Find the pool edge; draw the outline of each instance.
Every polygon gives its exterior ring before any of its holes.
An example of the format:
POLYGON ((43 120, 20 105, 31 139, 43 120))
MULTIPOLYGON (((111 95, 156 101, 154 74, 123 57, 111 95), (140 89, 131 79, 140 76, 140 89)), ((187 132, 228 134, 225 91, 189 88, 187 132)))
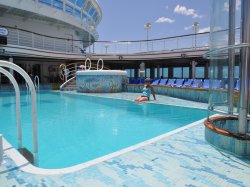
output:
POLYGON ((142 142, 128 147, 120 150, 101 157, 97 158, 93 160, 73 166, 59 169, 45 169, 37 167, 33 165, 20 154, 4 137, 3 139, 3 143, 4 153, 13 160, 17 167, 21 170, 25 172, 33 174, 46 175, 56 175, 70 173, 75 172, 88 167, 92 166, 110 159, 140 148, 160 140, 190 128, 198 125, 202 123, 207 118, 202 119, 194 122, 174 130, 142 142))

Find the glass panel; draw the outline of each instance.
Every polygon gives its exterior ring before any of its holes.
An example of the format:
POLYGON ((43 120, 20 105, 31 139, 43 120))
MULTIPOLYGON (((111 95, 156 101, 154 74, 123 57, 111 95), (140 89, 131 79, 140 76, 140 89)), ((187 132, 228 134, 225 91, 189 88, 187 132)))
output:
POLYGON ((168 76, 168 68, 163 68, 163 77, 167 78, 168 76))
POLYGON ((173 71, 174 78, 182 78, 182 68, 180 67, 176 67, 175 69, 174 67, 174 73, 173 71))
POLYGON ((56 9, 61 9, 62 11, 63 7, 63 2, 60 0, 54 0, 53 3, 53 7, 58 8, 56 9))
POLYGON ((183 67, 183 78, 189 78, 189 67, 183 67))
POLYGON ((146 72, 145 77, 150 77, 150 68, 146 68, 146 72))
POLYGON ((74 4, 75 4, 75 1, 77 0, 67 0, 70 2, 74 4))
POLYGON ((223 66, 222 75, 223 78, 228 78, 228 66, 223 66))
POLYGON ((235 66, 234 76, 235 78, 239 78, 239 66, 235 66))
POLYGON ((72 7, 68 5, 66 5, 66 10, 65 10, 68 14, 73 15, 73 7, 72 7))
POLYGON ((131 77, 135 77, 135 72, 133 68, 131 72, 131 77))
POLYGON ((77 18, 81 18, 81 12, 77 10, 75 10, 75 15, 77 18))
POLYGON ((84 23, 87 23, 87 17, 83 12, 82 14, 82 19, 84 23))
POLYGON ((196 78, 204 78, 204 72, 205 74, 204 70, 204 67, 196 67, 196 78))
POLYGON ((86 1, 87 0, 77 0, 76 3, 77 6, 81 8, 82 8, 86 1))
POLYGON ((130 77, 131 77, 130 73, 130 69, 125 69, 126 73, 127 71, 127 76, 130 77))
POLYGON ((95 12, 95 10, 93 6, 92 6, 89 11, 89 15, 92 16, 93 16, 93 15, 95 12))
POLYGON ((51 0, 40 0, 38 1, 47 5, 51 6, 51 0))
POLYGON ((158 78, 157 75, 157 68, 154 68, 154 78, 158 78))

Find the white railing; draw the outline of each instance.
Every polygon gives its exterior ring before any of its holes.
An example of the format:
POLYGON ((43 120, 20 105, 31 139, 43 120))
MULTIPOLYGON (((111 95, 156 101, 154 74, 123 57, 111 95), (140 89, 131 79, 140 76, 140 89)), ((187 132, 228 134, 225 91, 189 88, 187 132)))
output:
POLYGON ((16 96, 16 118, 18 139, 18 149, 22 148, 22 135, 21 120, 20 103, 20 90, 18 85, 14 77, 13 76, 13 75, 3 68, 0 67, 0 75, 1 73, 3 74, 10 80, 14 87, 16 96))
MULTIPOLYGON (((144 53, 165 52, 195 50, 204 48, 209 50, 209 32, 176 36, 157 39, 147 40, 125 41, 97 41, 93 43, 89 41, 85 41, 62 38, 53 37, 42 35, 19 29, 11 28, 6 27, 9 31, 8 40, 8 44, 17 45, 47 50, 54 51, 64 52, 69 53, 79 53, 112 54, 125 54, 144 53), (92 44, 89 46, 90 42, 92 44)), ((235 42, 239 44, 240 34, 240 30, 238 27, 236 30, 236 38, 235 42)), ((222 31, 217 31, 226 35, 228 31, 223 29, 222 31)))
POLYGON ((100 58, 97 62, 97 64, 93 63, 92 63, 90 58, 87 58, 84 62, 72 63, 67 65, 63 64, 62 63, 59 67, 59 74, 62 81, 63 79, 64 83, 60 86, 60 90, 61 89, 69 82, 74 79, 75 79, 77 70, 78 71, 87 71, 93 69, 91 70, 101 70, 106 69, 108 69, 104 67, 104 64, 103 59, 100 58), (101 68, 99 69, 99 65, 100 61, 102 63, 101 66, 101 68))
POLYGON ((31 79, 27 73, 21 68, 15 64, 11 62, 0 60, 0 67, 4 67, 12 69, 19 73, 25 80, 27 83, 29 87, 31 93, 32 117, 32 126, 33 144, 33 148, 34 164, 37 165, 38 165, 38 145, 37 128, 37 118, 36 101, 36 92, 35 87, 31 79))

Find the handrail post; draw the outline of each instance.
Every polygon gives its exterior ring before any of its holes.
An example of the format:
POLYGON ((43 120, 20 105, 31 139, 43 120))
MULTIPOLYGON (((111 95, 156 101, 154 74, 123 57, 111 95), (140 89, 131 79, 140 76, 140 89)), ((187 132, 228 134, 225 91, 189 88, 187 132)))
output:
POLYGON ((8 77, 11 82, 13 85, 15 90, 16 98, 16 119, 18 135, 18 149, 22 148, 22 133, 21 122, 20 105, 20 90, 16 81, 12 74, 10 73, 6 70, 0 67, 0 75, 1 73, 8 77))

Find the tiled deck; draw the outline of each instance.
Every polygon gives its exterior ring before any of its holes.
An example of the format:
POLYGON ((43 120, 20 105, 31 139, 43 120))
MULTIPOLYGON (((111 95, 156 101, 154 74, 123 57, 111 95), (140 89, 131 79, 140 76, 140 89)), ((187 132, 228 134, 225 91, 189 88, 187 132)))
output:
MULTIPOLYGON (((210 146, 204 139, 204 128, 202 123, 188 128, 145 146, 81 170, 73 173, 54 175, 35 175, 24 172, 19 168, 17 168, 11 159, 5 155, 3 164, 0 168, 0 186, 6 187, 11 186, 25 186, 29 187, 34 186, 64 186, 66 187, 71 186, 75 187, 80 186, 92 186, 96 187, 101 186, 141 186, 145 187, 150 186, 158 187, 163 186, 186 186, 190 187, 199 186, 241 186, 243 187, 250 186, 250 160, 241 160, 232 156, 222 153, 210 146)), ((158 103, 200 107, 204 108, 207 105, 161 96, 157 96, 158 103)), ((105 97, 113 97, 117 98, 130 99, 134 98, 136 94, 124 93, 126 94, 105 94, 105 97)))

